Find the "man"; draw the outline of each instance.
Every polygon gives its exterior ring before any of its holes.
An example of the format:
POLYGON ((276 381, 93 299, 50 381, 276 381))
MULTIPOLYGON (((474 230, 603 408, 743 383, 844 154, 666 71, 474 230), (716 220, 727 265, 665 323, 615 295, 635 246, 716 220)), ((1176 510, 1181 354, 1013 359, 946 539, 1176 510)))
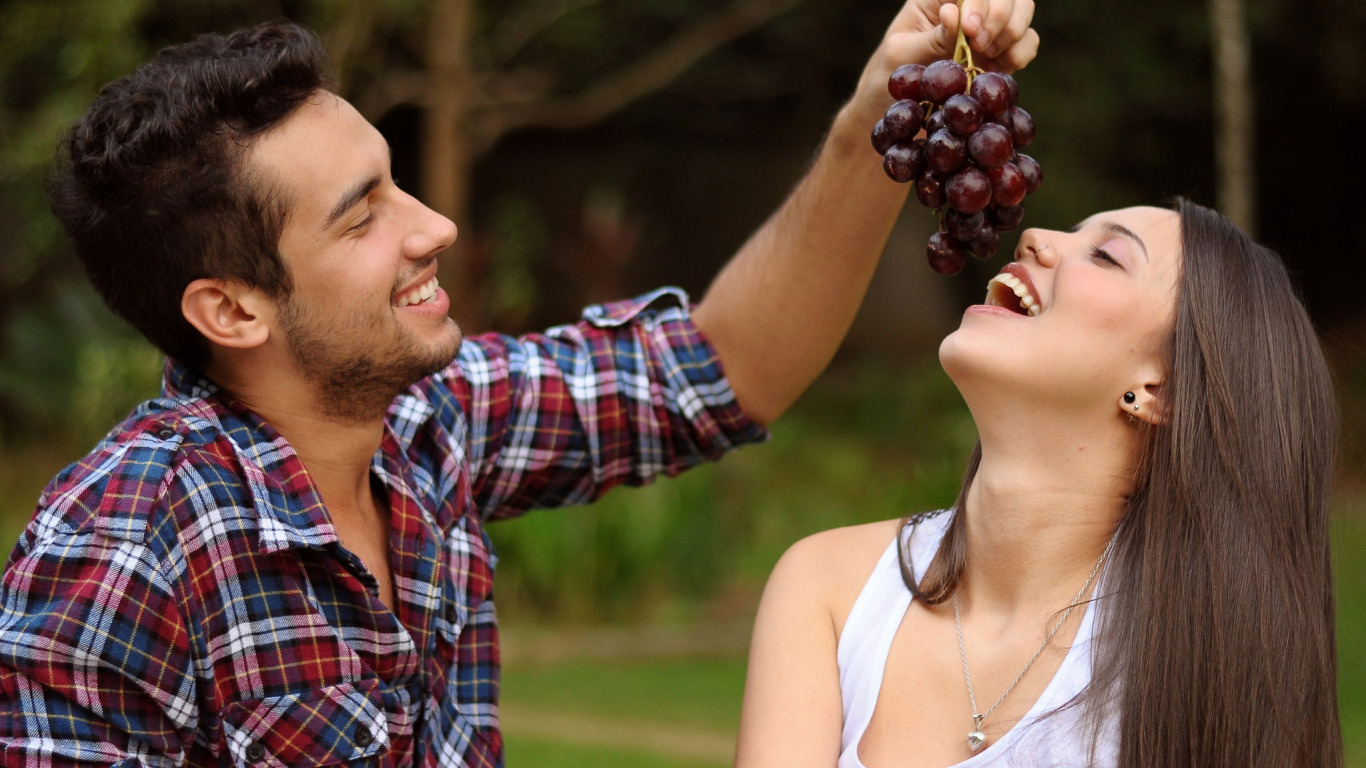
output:
MULTIPOLYGON (((530 508, 587 502, 618 483, 644 483, 759 439, 829 360, 852 319, 906 192, 884 178, 868 145, 868 131, 888 102, 883 85, 894 64, 947 54, 959 13, 937 0, 911 0, 893 25, 805 182, 723 271, 695 310, 673 289, 586 311, 581 323, 520 339, 487 335, 462 341, 436 277, 436 259, 456 238, 455 226, 394 186, 385 139, 330 89, 324 54, 312 34, 289 24, 270 24, 167 49, 132 75, 108 86, 67 138, 51 197, 105 301, 168 354, 163 396, 142 405, 88 455, 54 478, 4 572, 0 622, 0 764, 297 765, 360 761, 378 765, 501 765, 503 749, 497 720, 498 642, 492 595, 493 558, 483 524, 530 508)), ((1013 69, 1034 56, 1028 0, 968 2, 966 29, 986 58, 1013 69)))

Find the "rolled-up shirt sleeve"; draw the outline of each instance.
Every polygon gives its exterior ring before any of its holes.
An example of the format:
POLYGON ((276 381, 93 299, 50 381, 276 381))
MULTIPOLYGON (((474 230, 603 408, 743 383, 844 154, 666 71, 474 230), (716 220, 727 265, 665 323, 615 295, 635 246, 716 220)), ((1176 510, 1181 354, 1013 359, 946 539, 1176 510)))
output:
POLYGON ((747 417, 737 403, 715 351, 690 320, 688 296, 678 289, 664 288, 630 300, 588 308, 579 322, 520 338, 489 334, 468 339, 448 377, 468 419, 465 429, 475 501, 485 519, 511 516, 531 508, 586 503, 618 484, 642 485, 661 475, 670 476, 745 444, 765 440, 768 432, 747 417))

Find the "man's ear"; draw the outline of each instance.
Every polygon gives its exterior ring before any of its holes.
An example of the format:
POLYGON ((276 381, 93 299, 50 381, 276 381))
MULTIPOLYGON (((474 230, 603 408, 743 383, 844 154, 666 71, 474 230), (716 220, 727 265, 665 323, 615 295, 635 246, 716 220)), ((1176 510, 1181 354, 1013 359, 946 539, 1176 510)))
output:
POLYGON ((213 344, 228 348, 249 349, 262 345, 269 338, 270 328, 268 321, 273 315, 274 304, 260 291, 233 281, 204 278, 189 283, 182 296, 182 312, 185 318, 213 344))

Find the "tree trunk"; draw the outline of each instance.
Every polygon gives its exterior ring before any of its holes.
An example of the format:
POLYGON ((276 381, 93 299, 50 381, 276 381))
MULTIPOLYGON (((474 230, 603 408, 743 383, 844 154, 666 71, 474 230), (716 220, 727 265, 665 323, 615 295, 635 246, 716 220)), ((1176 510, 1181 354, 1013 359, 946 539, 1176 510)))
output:
POLYGON ((481 330, 484 312, 471 255, 474 250, 470 239, 469 188, 473 159, 467 139, 470 115, 477 98, 470 58, 476 0, 432 0, 426 45, 428 74, 422 144, 422 197, 428 206, 455 222, 462 232, 455 246, 441 258, 439 277, 442 286, 451 298, 451 315, 463 326, 472 330, 481 330))
POLYGON ((1219 208, 1249 234, 1255 236, 1257 190, 1254 166, 1255 138, 1253 117, 1254 99, 1250 80, 1251 54, 1246 21, 1244 0, 1210 0, 1210 13, 1214 68, 1215 116, 1216 189, 1219 208))

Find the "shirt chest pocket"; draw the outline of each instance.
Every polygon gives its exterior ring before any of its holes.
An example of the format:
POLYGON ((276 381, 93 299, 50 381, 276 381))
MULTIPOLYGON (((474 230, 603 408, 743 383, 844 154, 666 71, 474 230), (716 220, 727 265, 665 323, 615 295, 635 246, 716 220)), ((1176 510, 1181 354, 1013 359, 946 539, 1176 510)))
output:
POLYGON ((223 712, 223 749, 233 765, 243 768, 289 768, 336 765, 367 761, 387 751, 389 744, 387 721, 379 700, 378 679, 330 686, 305 693, 271 697, 233 703, 223 712))

